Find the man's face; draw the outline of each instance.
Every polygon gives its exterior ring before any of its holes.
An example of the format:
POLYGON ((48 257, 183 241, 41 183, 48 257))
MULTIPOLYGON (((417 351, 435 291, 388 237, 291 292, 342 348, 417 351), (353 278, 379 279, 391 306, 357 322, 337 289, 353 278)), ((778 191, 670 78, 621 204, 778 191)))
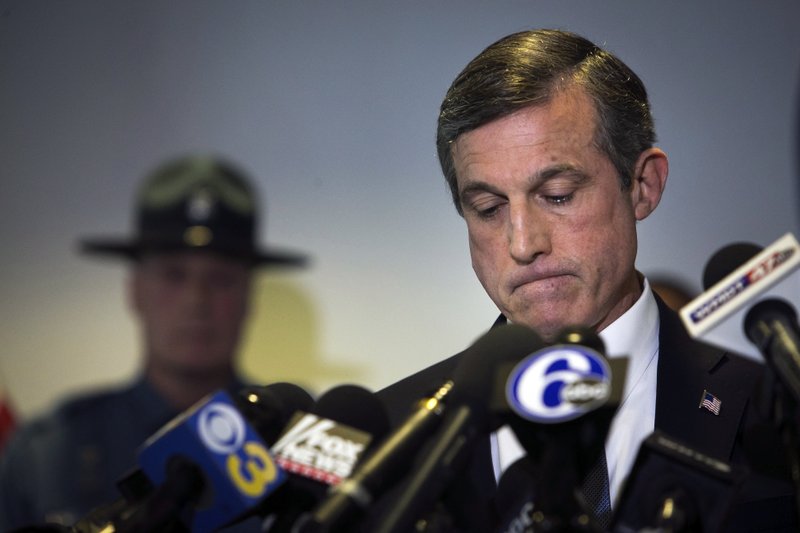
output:
POLYGON ((549 341, 564 326, 583 325, 600 330, 616 319, 635 302, 641 292, 634 266, 636 246, 635 219, 645 217, 655 205, 642 207, 640 185, 634 177, 634 187, 624 192, 612 161, 594 145, 596 117, 592 103, 581 89, 573 88, 558 93, 545 105, 527 108, 461 135, 452 146, 460 200, 467 226, 473 267, 486 292, 510 321, 531 327, 549 341))
POLYGON ((159 369, 191 375, 219 371, 227 371, 234 357, 248 306, 250 287, 250 268, 243 262, 208 253, 186 251, 145 255, 134 269, 131 286, 131 297, 134 310, 139 318, 146 345, 148 364, 159 369))

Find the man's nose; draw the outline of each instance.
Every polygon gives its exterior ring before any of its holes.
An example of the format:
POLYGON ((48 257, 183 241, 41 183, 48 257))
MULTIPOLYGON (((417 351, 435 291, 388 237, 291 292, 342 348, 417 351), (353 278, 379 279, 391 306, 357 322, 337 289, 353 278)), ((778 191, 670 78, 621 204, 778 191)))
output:
POLYGON ((551 243, 549 229, 549 224, 545 216, 537 211, 535 207, 525 203, 511 207, 508 232, 509 250, 512 257, 517 263, 526 264, 532 262, 538 255, 551 253, 551 243))
POLYGON ((185 300, 196 310, 200 310, 205 309, 210 301, 211 293, 211 288, 209 283, 200 278, 191 278, 186 284, 185 290, 186 292, 186 296, 185 300))

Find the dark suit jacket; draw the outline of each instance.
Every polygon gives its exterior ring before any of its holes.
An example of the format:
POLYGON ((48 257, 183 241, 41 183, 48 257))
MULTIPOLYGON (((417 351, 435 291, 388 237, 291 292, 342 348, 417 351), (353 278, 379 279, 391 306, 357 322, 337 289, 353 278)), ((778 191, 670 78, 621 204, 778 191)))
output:
MULTIPOLYGON (((734 464, 757 465, 741 489, 726 531, 798 531, 792 488, 781 445, 771 425, 760 421, 751 397, 765 367, 754 362, 694 341, 688 336, 677 314, 656 297, 659 307, 660 321, 655 427, 659 430, 698 451, 734 464), (704 390, 711 392, 723 402, 718 416, 698 407, 704 390)), ((488 437, 479 439, 461 479, 454 481, 447 495, 448 506, 460 522, 459 527, 471 531, 490 531, 494 519, 492 499, 495 488, 488 437)), ((377 392, 388 408, 393 425, 397 425, 408 415, 415 400, 425 397, 452 376, 463 351, 377 392)), ((505 322, 502 316, 496 324, 505 322)))

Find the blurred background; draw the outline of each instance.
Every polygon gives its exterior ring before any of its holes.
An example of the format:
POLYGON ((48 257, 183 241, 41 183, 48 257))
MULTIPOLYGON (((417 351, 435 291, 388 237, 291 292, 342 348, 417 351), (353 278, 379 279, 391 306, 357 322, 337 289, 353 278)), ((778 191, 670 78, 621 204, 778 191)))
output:
POLYGON ((163 159, 188 152, 210 152, 232 159, 258 183, 266 213, 261 242, 308 252, 314 260, 306 271, 268 271, 259 276, 254 310, 242 350, 242 367, 256 383, 288 379, 318 392, 345 381, 377 389, 466 347, 491 325, 497 313, 471 271, 464 224, 453 208, 436 159, 434 136, 438 106, 453 77, 483 48, 508 33, 537 26, 575 30, 616 53, 641 76, 650 92, 660 145, 671 158, 666 196, 655 214, 640 224, 639 269, 653 275, 669 273, 700 292, 702 268, 715 250, 731 242, 745 240, 765 246, 798 227, 798 82, 800 71, 800 3, 793 0, 758 2, 733 0, 675 3, 655 1, 431 1, 163 0, 1 0, 0 5, 0 250, 0 385, 21 419, 34 415, 65 394, 129 378, 138 368, 137 332, 125 302, 126 264, 77 255, 78 237, 130 235, 133 195, 141 177, 163 159))

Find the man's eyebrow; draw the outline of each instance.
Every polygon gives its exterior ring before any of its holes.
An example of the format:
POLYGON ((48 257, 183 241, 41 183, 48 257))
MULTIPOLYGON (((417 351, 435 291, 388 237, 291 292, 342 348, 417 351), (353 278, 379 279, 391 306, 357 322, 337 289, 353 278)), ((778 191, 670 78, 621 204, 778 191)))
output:
POLYGON ((556 177, 565 174, 569 174, 574 177, 577 181, 585 181, 588 177, 581 169, 570 164, 562 163, 541 169, 528 180, 532 184, 536 184, 556 177))
POLYGON ((477 180, 468 182, 459 192, 459 198, 462 199, 467 196, 478 193, 485 192, 502 196, 501 191, 496 187, 486 182, 477 180))

